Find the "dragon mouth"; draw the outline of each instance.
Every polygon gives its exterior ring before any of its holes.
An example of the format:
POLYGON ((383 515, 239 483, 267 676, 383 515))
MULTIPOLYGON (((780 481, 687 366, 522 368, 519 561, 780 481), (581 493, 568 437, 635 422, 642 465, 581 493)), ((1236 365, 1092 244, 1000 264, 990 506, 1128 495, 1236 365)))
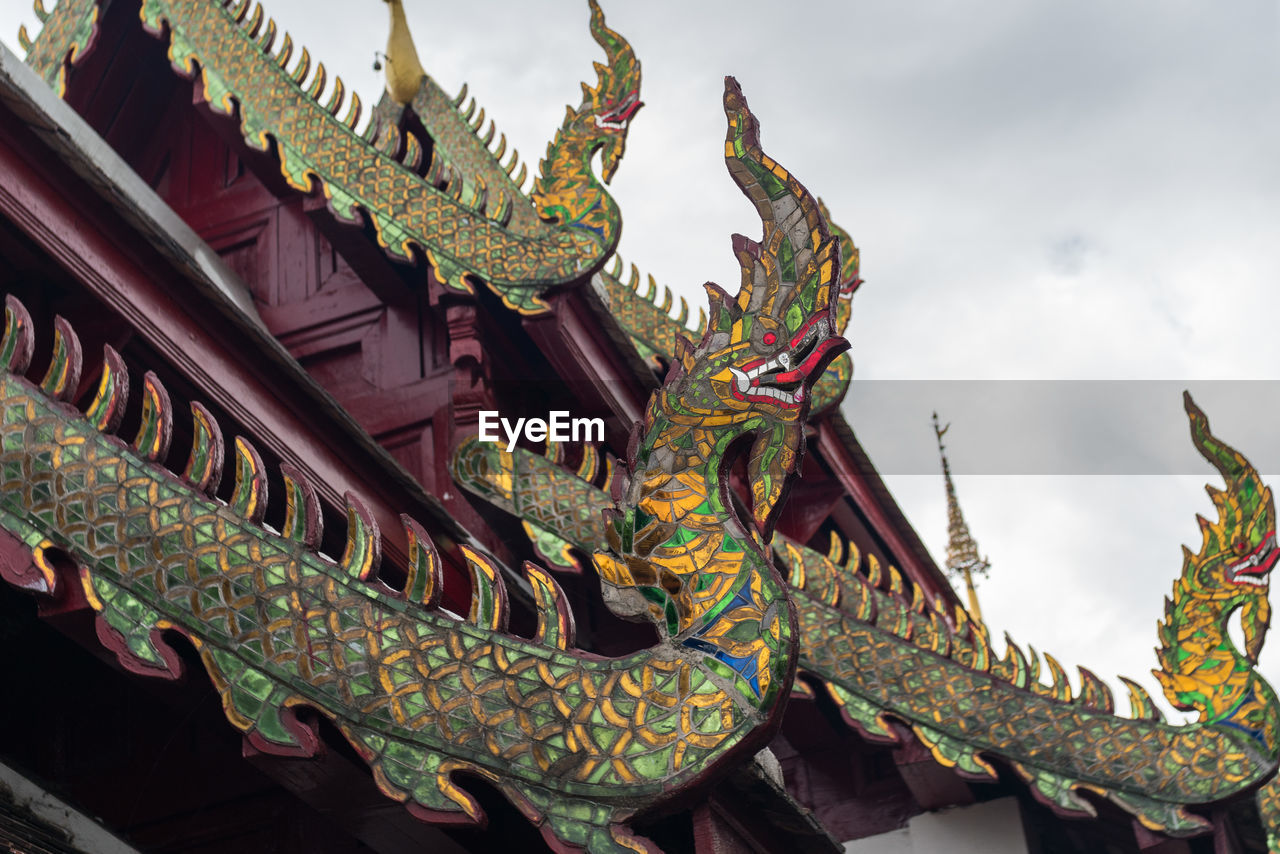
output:
POLYGON ((601 114, 594 115, 597 128, 613 130, 621 130, 625 128, 627 123, 643 104, 639 99, 639 90, 632 90, 615 106, 601 114))
POLYGON ((1255 586, 1266 586, 1268 582, 1266 577, 1280 559, 1280 551, 1276 547, 1276 534, 1272 530, 1249 555, 1226 566, 1226 577, 1229 582, 1249 584, 1255 586))
POLYGON ((828 316, 824 314, 810 320, 791 340, 787 349, 772 357, 758 359, 745 364, 740 368, 729 366, 733 379, 732 393, 737 400, 775 403, 785 409, 799 408, 806 399, 806 383, 835 350, 847 348, 847 341, 841 337, 831 337, 828 316))

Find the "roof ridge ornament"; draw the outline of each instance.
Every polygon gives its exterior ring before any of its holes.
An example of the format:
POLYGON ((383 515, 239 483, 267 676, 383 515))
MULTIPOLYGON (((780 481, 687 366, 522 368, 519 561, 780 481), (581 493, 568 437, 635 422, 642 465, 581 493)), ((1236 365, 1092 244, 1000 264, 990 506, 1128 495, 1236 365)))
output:
POLYGON ((420 61, 406 17, 402 0, 383 0, 388 7, 390 18, 390 30, 384 56, 385 62, 386 90, 395 101, 403 106, 412 102, 426 73, 420 61))
POLYGON ((975 577, 987 578, 991 564, 986 556, 979 556, 978 547, 963 516, 952 477, 943 437, 952 425, 941 426, 936 410, 932 415, 933 428, 937 438, 947 498, 948 538, 946 570, 953 578, 964 578, 970 614, 976 622, 985 624, 976 592, 975 577))

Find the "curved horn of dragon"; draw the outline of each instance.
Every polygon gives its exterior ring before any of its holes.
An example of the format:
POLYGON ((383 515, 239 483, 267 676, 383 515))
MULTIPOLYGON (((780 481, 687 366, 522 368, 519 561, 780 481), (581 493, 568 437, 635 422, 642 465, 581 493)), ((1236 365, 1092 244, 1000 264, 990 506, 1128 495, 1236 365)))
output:
POLYGON ((500 789, 556 847, 608 852, 654 850, 628 827, 631 819, 764 745, 792 679, 796 656, 795 616, 784 586, 763 547, 801 452, 810 385, 847 342, 833 334, 839 254, 811 195, 759 149, 757 126, 735 82, 726 85, 728 167, 765 222, 762 242, 734 238, 744 282, 736 300, 712 286, 712 319, 699 346, 684 342, 676 367, 651 400, 630 461, 631 480, 596 559, 615 609, 655 620, 663 638, 657 646, 619 658, 602 658, 574 647, 572 613, 550 574, 527 565, 539 617, 533 640, 510 635, 501 569, 480 551, 461 546, 474 584, 467 620, 438 609, 442 563, 424 529, 405 517, 410 560, 404 590, 392 590, 377 579, 381 537, 369 513, 355 496, 347 496, 347 545, 339 561, 320 554, 320 505, 303 472, 282 466, 287 508, 281 532, 263 525, 267 480, 261 457, 243 437, 234 440, 234 489, 228 502, 216 498, 224 444, 217 423, 201 405, 193 405, 190 461, 178 477, 163 469, 176 417, 164 388, 151 373, 144 377, 141 427, 129 444, 111 435, 127 403, 129 381, 122 360, 108 346, 96 396, 84 414, 67 403, 77 391, 81 352, 72 327, 59 318, 51 366, 38 386, 25 378, 33 347, 31 317, 10 298, 0 350, 0 526, 32 552, 29 566, 0 565, 7 581, 41 595, 80 591, 97 613, 98 637, 131 672, 178 678, 183 662, 169 642, 176 632, 195 645, 231 723, 261 752, 307 756, 321 749, 316 716, 330 720, 370 766, 377 787, 428 822, 482 822, 478 803, 452 779, 456 771, 477 775, 500 789), (754 503, 749 519, 736 519, 731 509, 724 462, 740 436, 754 436, 750 464, 754 503))

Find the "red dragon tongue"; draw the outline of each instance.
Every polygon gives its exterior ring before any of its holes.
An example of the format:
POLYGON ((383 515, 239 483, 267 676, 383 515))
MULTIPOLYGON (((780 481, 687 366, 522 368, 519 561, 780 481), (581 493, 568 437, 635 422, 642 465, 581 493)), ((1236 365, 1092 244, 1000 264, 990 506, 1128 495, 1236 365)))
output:
POLYGON ((1280 550, 1276 549, 1275 531, 1266 536, 1263 540, 1251 553, 1240 560, 1227 565, 1226 569, 1229 582, 1263 586, 1268 583, 1267 577, 1280 558, 1280 550))
POLYGON ((790 371, 775 375, 774 381, 780 383, 802 382, 813 380, 833 357, 850 348, 849 342, 843 338, 830 338, 818 344, 810 354, 803 361, 790 371))

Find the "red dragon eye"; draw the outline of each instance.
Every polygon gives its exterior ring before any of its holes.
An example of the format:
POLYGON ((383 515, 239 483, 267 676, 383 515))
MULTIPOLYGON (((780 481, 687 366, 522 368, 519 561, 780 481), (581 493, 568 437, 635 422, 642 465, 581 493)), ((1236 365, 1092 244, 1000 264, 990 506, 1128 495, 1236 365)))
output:
POLYGON ((770 332, 765 334, 762 339, 763 343, 766 345, 772 345, 777 340, 775 334, 770 332))
POLYGON ((1234 544, 1234 548, 1237 554, 1244 555, 1249 551, 1249 546, 1247 542, 1243 540, 1239 540, 1234 544))

